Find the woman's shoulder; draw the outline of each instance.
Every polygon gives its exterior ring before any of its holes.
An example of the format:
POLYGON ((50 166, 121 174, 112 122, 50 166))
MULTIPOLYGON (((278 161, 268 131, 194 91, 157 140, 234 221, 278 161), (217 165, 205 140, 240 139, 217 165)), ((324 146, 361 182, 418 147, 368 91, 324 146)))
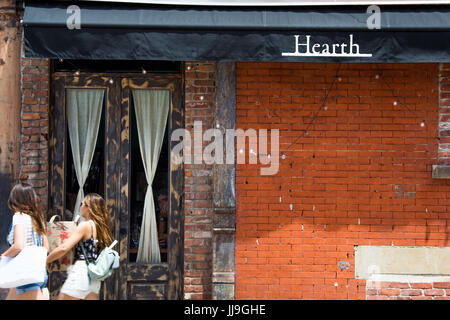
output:
POLYGON ((82 225, 84 226, 88 225, 87 226, 93 225, 91 226, 95 226, 95 222, 92 220, 85 220, 83 221, 78 223, 78 226, 82 225))
POLYGON ((88 221, 83 221, 78 223, 77 228, 83 231, 84 232, 88 232, 90 233, 92 229, 90 228, 95 227, 95 223, 91 220, 86 220, 88 221))
POLYGON ((13 224, 24 223, 26 223, 31 220, 31 216, 25 213, 19 212, 15 212, 15 214, 13 216, 13 224))
POLYGON ((90 227, 90 223, 87 221, 81 221, 83 222, 79 222, 77 225, 77 228, 84 229, 86 229, 90 227))
POLYGON ((86 241, 93 236, 92 231, 93 233, 93 229, 92 226, 94 225, 95 228, 95 223, 91 223, 94 221, 89 220, 87 221, 83 221, 79 223, 78 222, 77 230, 78 228, 80 233, 81 232, 83 236, 82 240, 85 241, 86 241))

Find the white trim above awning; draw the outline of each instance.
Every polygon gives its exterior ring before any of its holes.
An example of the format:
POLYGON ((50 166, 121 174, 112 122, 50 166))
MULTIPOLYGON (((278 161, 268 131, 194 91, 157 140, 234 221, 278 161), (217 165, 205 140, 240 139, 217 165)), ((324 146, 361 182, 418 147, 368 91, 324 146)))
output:
POLYGON ((146 4, 173 5, 210 6, 327 6, 350 5, 444 5, 450 5, 450 0, 379 0, 375 1, 371 0, 303 0, 299 1, 287 0, 82 0, 80 1, 93 2, 129 3, 146 4))

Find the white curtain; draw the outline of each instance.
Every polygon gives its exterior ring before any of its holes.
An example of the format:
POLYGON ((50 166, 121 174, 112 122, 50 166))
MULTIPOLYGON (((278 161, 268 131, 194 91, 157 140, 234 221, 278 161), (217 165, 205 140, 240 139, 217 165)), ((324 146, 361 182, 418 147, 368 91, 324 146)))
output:
POLYGON ((80 214, 80 205, 84 197, 83 187, 89 172, 97 139, 102 111, 104 95, 104 89, 66 89, 66 108, 69 134, 72 151, 73 159, 77 180, 80 188, 75 203, 73 218, 75 220, 76 216, 80 214))
POLYGON ((136 114, 137 128, 139 140, 141 155, 148 185, 145 197, 143 217, 141 227, 139 245, 136 262, 147 263, 160 263, 161 259, 160 254, 154 203, 152 184, 160 155, 161 147, 163 143, 164 136, 170 103, 170 96, 168 90, 133 90, 133 96, 136 114))

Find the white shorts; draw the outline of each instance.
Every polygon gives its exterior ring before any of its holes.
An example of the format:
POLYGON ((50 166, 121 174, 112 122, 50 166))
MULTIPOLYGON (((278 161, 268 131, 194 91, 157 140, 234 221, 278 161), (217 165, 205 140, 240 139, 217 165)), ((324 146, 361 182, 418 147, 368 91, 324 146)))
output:
POLYGON ((81 260, 77 260, 73 265, 69 267, 68 271, 68 276, 62 287, 60 292, 72 297, 80 299, 85 299, 88 294, 92 292, 98 295, 100 290, 101 285, 101 281, 97 280, 89 279, 87 267, 86 262, 81 260))

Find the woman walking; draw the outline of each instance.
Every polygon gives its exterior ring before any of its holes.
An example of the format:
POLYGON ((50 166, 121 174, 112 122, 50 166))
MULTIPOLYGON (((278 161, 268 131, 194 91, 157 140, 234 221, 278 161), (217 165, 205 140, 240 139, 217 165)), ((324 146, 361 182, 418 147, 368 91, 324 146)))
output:
MULTIPOLYGON (((34 190, 30 185, 22 184, 16 184, 13 188, 10 193, 8 201, 8 207, 14 214, 9 233, 7 237, 7 241, 10 246, 1 256, 12 258, 18 255, 25 246, 42 245, 48 250, 48 240, 46 234, 46 229, 45 218, 40 209, 40 200, 34 190)), ((40 283, 32 283, 10 289, 6 300, 41 300, 45 299, 42 290, 46 285, 48 278, 47 273, 45 273, 44 282, 40 283)))
POLYGON ((47 264, 59 259, 65 255, 75 246, 75 251, 74 264, 68 269, 68 276, 61 289, 58 299, 63 300, 77 300, 81 299, 88 300, 97 300, 101 285, 101 281, 93 279, 89 279, 87 266, 85 260, 94 261, 102 250, 107 247, 112 243, 112 234, 110 228, 110 218, 106 206, 105 200, 99 195, 95 193, 87 194, 81 204, 81 215, 86 221, 79 223, 73 234, 65 241, 48 255, 47 260, 47 264), (82 247, 83 245, 86 256, 84 255, 82 247))

